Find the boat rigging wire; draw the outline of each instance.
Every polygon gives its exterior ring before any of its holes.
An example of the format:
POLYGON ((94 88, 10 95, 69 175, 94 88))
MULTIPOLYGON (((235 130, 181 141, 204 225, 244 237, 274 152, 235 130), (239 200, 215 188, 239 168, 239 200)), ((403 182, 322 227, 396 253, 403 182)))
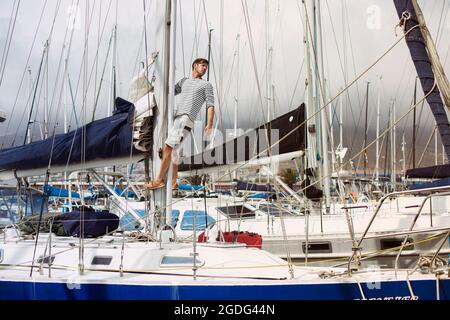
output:
MULTIPOLYGON (((107 20, 108 20, 113 0, 110 0, 106 14, 104 19, 99 41, 96 50, 94 61, 98 59, 100 48, 100 44, 103 38, 107 20)), ((100 95, 103 79, 103 74, 97 91, 93 93, 96 94, 98 99, 100 95)), ((112 40, 110 40, 106 57, 105 58, 105 69, 110 51, 111 42, 112 40)), ((91 67, 91 72, 89 76, 88 87, 90 87, 92 76, 95 67, 91 67)), ((77 85, 75 91, 75 96, 77 95, 81 74, 81 69, 78 77, 77 85)), ((74 114, 72 112, 69 120, 70 124, 72 120, 72 116, 76 117, 75 106, 74 102, 74 114)), ((93 114, 95 111, 98 100, 96 100, 94 104, 94 109, 93 114)), ((76 97, 74 99, 71 85, 71 90, 72 100, 75 101, 76 97)), ((83 62, 81 67, 83 67, 84 59, 85 52, 83 52, 83 62)), ((92 16, 90 20, 92 21, 92 16)), ((76 119, 77 123, 79 121, 76 119)), ((111 38, 112 39, 112 35, 111 38)))
MULTIPOLYGON (((326 5, 329 18, 331 24, 331 28, 334 40, 334 42, 336 46, 336 52, 338 56, 339 64, 343 76, 344 82, 344 86, 347 86, 348 78, 347 80, 346 70, 344 67, 337 39, 336 33, 336 29, 334 25, 329 6, 328 1, 329 0, 325 0, 326 5)), ((350 99, 350 95, 348 91, 346 93, 347 97, 347 101, 350 107, 350 113, 352 117, 354 123, 356 123, 355 119, 355 115, 353 110, 352 99, 350 99)), ((345 40, 343 46, 343 55, 345 55, 345 40)))
MULTIPOLYGON (((75 27, 74 25, 76 18, 73 18, 72 24, 68 23, 66 26, 62 49, 60 55, 57 69, 56 78, 54 86, 55 90, 53 92, 50 108, 49 115, 55 115, 55 123, 58 123, 58 116, 60 108, 63 95, 63 91, 65 87, 65 81, 68 81, 68 62, 72 46, 75 27), (58 98, 57 108, 56 112, 53 112, 54 104, 56 97, 57 90, 60 74, 63 67, 63 74, 60 88, 58 98), (69 28, 71 31, 68 43, 67 44, 67 39, 69 28), (63 56, 66 52, 65 57, 63 56), (63 61, 64 63, 64 69, 63 66, 63 61)), ((79 4, 79 0, 77 1, 76 8, 79 4)), ((74 1, 72 1, 72 6, 74 6, 74 1)))
POLYGON ((183 73, 183 77, 186 77, 186 72, 187 72, 185 60, 184 38, 184 36, 183 19, 182 8, 182 2, 180 1, 178 2, 179 6, 179 14, 180 24, 181 42, 182 57, 182 61, 183 69, 182 67, 183 73))
POLYGON ((14 32, 18 14, 21 1, 22 0, 17 0, 19 1, 14 1, 13 8, 11 15, 7 34, 5 46, 3 51, 2 58, 0 66, 0 87, 2 85, 6 69, 7 62, 11 44, 13 37, 14 32), (15 13, 14 12, 14 7, 15 7, 15 13), (16 2, 17 2, 17 7, 16 7, 16 2), (14 19, 13 17, 14 14, 14 19))
MULTIPOLYGON (((36 86, 36 91, 39 81, 39 75, 41 71, 42 67, 42 62, 45 57, 46 53, 48 56, 48 52, 50 49, 50 44, 52 39, 55 23, 57 18, 61 3, 61 0, 59 0, 56 5, 55 12, 53 16, 53 19, 50 31, 44 48, 44 52, 42 57, 41 64, 39 68, 38 77, 35 84, 36 86)), ((22 113, 22 115, 18 126, 17 127, 13 141, 11 145, 12 146, 13 146, 18 135, 19 131, 19 129, 24 118, 25 113, 22 113)), ((23 79, 22 77, 21 85, 19 87, 19 91, 16 99, 16 103, 19 95, 23 79)), ((26 131, 24 141, 26 141, 27 132, 26 131)), ((28 122, 29 122, 31 118, 31 111, 30 113, 29 120, 28 122)), ((31 109, 33 109, 33 101, 32 104, 31 109)), ((34 40, 33 39, 33 44, 32 48, 33 48, 34 44, 34 40)), ((27 129, 29 125, 29 124, 30 123, 27 123, 27 129)), ((45 129, 45 122, 44 124, 44 131, 45 129)), ((41 18, 42 20, 42 16, 41 14, 41 18)), ((28 66, 28 62, 27 60, 27 64, 28 66)), ((35 99, 33 96, 33 100, 35 99)), ((30 54, 31 56, 31 53, 31 49, 30 54)), ((46 67, 46 65, 43 66, 46 67)), ((36 33, 35 36, 37 35, 36 33)))
MULTIPOLYGON (((38 71, 36 82, 36 84, 31 105, 30 112, 28 118, 23 145, 27 144, 26 143, 27 138, 28 134, 28 130, 34 107, 36 98, 36 94, 38 90, 38 86, 42 68, 46 52, 48 49, 48 42, 47 44, 44 48, 40 64, 38 71)), ((17 130, 16 132, 16 137, 17 135, 17 130)), ((13 143, 14 145, 14 141, 13 139, 13 143)))
MULTIPOLYGON (((30 272, 30 277, 32 277, 33 269, 38 242, 40 230, 40 227, 42 222, 44 207, 44 203, 48 200, 48 196, 44 190, 43 197, 43 198, 41 202, 41 206, 39 216, 38 224, 36 232, 36 239, 34 247, 32 264, 30 272)), ((46 174, 45 178, 44 185, 47 185, 49 181, 51 171, 50 171, 53 153, 54 149, 56 133, 56 127, 54 127, 53 134, 52 144, 46 174)), ((50 235, 51 233, 51 228, 50 230, 50 235)))
MULTIPOLYGON (((29 64, 30 59, 33 51, 34 45, 36 41, 38 32, 40 28, 43 17, 47 3, 48 0, 45 0, 36 29, 34 33, 34 35, 31 47, 28 54, 27 61, 26 61, 24 70, 22 74, 21 80, 19 86, 12 109, 13 111, 7 122, 7 125, 4 131, 3 137, 4 136, 6 136, 10 126, 14 113, 20 94, 21 96, 22 90, 21 92, 22 87, 29 64)), ((3 150, 4 144, 5 144, 5 140, 3 140, 0 147, 0 151, 3 150)), ((22 113, 22 121, 23 119, 24 113, 22 113)), ((30 96, 29 99, 31 99, 30 96)))
MULTIPOLYGON (((418 24, 410 29, 406 32, 386 50, 371 64, 365 69, 355 78, 346 86, 342 89, 332 98, 315 112, 311 115, 303 122, 294 128, 284 136, 277 141, 266 149, 258 153, 250 159, 237 166, 231 171, 226 173, 217 179, 219 180, 227 176, 231 173, 240 169, 246 165, 249 162, 263 155, 271 148, 279 144, 296 131, 300 129, 308 121, 316 116, 320 112, 344 93, 354 84, 366 74, 370 70, 376 65, 389 53, 413 30, 419 27, 418 24)), ((411 107, 408 112, 398 119, 394 124, 394 125, 401 120, 419 104, 426 99, 431 92, 430 92, 415 105, 411 107)), ((361 150, 361 151, 340 166, 339 171, 349 163, 358 157, 360 153, 364 152, 366 150, 361 150)), ((382 133, 382 134, 369 144, 367 146, 369 149, 376 141, 382 137, 388 132, 389 128, 382 133)), ((312 183, 297 192, 302 192, 307 188, 320 182, 318 179, 316 182, 312 183)), ((187 196, 174 201, 170 204, 172 205, 182 200, 187 197, 187 196)), ((204 186, 199 189, 199 191, 204 190, 204 186)))
MULTIPOLYGON (((143 17, 144 29, 143 33, 144 39, 145 61, 145 69, 147 81, 150 81, 149 72, 149 66, 148 62, 149 56, 148 48, 147 29, 146 3, 146 0, 142 0, 143 10, 143 17)), ((153 205, 156 209, 156 201, 155 197, 151 197, 150 192, 146 187, 145 194, 145 206, 144 208, 145 212, 145 216, 149 217, 150 215, 151 202, 153 199, 153 205)), ((150 168, 149 161, 150 163, 150 155, 146 155, 145 160, 145 176, 146 180, 153 180, 154 176, 154 172, 150 168)), ((147 105, 149 109, 151 105, 150 96, 148 92, 147 97, 147 105)), ((132 157, 133 147, 133 138, 130 142, 131 143, 130 160, 132 157)), ((133 132, 134 132, 135 121, 133 121, 133 132)), ((155 222, 152 226, 156 226, 155 222)), ((145 228, 148 229, 148 224, 145 228)), ((156 117, 156 113, 154 116, 156 117)), ((153 150, 153 146, 151 149, 153 150)))
POLYGON ((102 70, 101 76, 98 89, 96 93, 93 109, 92 114, 92 121, 96 120, 95 119, 95 114, 97 109, 98 103, 100 97, 103 81, 104 83, 104 78, 109 56, 110 55, 111 47, 113 41, 114 35, 114 31, 113 31, 110 38, 104 64, 102 70))

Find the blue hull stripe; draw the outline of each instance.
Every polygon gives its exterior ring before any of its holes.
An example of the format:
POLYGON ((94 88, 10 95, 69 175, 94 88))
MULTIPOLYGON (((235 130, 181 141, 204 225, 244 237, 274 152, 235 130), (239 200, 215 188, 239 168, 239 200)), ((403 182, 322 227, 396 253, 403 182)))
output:
MULTIPOLYGON (((133 300, 263 300, 348 300, 361 299, 360 290, 356 284, 343 283, 339 284, 315 284, 243 286, 222 286, 218 285, 204 286, 181 285, 177 286, 151 286, 103 284, 90 284, 72 285, 64 283, 48 283, 0 281, 0 299, 5 300, 133 300)), ((408 300, 410 295, 406 281, 394 281, 390 282, 362 284, 363 291, 367 299, 377 299, 408 300)), ((436 300, 436 281, 430 280, 410 281, 415 295, 420 300, 436 300)), ((450 279, 442 279, 440 283, 440 299, 445 300, 450 299, 450 279)))

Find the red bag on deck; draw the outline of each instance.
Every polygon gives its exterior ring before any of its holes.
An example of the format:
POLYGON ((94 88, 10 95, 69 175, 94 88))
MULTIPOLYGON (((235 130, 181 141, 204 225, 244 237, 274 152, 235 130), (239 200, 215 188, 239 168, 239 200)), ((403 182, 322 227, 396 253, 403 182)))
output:
MULTIPOLYGON (((217 237, 216 241, 221 241, 222 236, 225 242, 234 243, 232 242, 245 243, 248 247, 252 247, 262 249, 262 236, 256 233, 246 232, 248 231, 242 232, 233 231, 229 232, 220 233, 223 235, 217 237)), ((204 232, 198 236, 198 242, 206 242, 205 236, 204 232)))

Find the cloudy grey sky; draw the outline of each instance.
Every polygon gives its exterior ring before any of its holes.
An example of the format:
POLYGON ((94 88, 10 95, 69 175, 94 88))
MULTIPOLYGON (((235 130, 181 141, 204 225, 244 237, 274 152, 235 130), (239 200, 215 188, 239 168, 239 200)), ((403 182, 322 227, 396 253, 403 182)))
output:
MULTIPOLYGON (((137 71, 138 65, 145 57, 143 42, 144 21, 143 0, 2 0, 0 15, 0 49, 6 62, 0 89, 0 109, 8 115, 8 121, 0 125, 0 135, 9 139, 16 137, 16 143, 22 143, 31 102, 31 82, 36 81, 45 43, 51 34, 48 64, 44 61, 42 71, 44 80, 38 88, 32 118, 42 123, 45 103, 49 106, 50 132, 57 122, 61 131, 63 124, 63 101, 71 102, 70 91, 61 90, 64 65, 60 55, 65 56, 68 48, 63 52, 64 38, 68 44, 72 30, 66 28, 71 18, 76 17, 68 64, 78 122, 84 123, 91 119, 94 102, 99 97, 96 118, 106 116, 111 83, 111 63, 106 57, 113 27, 117 20, 117 46, 118 95, 126 98, 130 81, 137 71), (8 47, 7 37, 12 15, 20 2, 12 40, 8 47), (87 58, 87 68, 82 64, 84 51, 87 58)), ((235 98, 239 100, 238 127, 246 128, 261 124, 266 118, 266 77, 268 68, 274 93, 273 115, 278 116, 300 105, 304 101, 305 85, 304 13, 301 0, 178 0, 176 78, 188 75, 191 61, 198 56, 208 56, 208 29, 212 29, 212 55, 211 80, 216 90, 218 113, 224 128, 232 127, 235 98), (266 29, 272 54, 271 63, 266 62, 266 29), (247 6, 250 31, 246 27, 243 3, 247 6), (258 86, 262 96, 260 100, 258 86)), ((344 85, 365 69, 390 47, 402 33, 394 27, 399 23, 392 0, 326 0, 321 2, 325 72, 328 99, 335 96, 344 85)), ((376 95, 381 91, 382 123, 386 123, 388 108, 395 97, 398 117, 411 105, 414 82, 416 74, 406 45, 402 42, 351 89, 344 103, 345 122, 348 128, 347 145, 356 143, 352 139, 353 128, 362 128, 366 83, 370 81, 370 130, 373 134, 375 127, 376 95)), ((446 73, 450 73, 449 51, 450 45, 450 0, 421 0, 421 5, 430 30, 435 39, 446 73)), ((433 121, 426 105, 421 116, 422 133, 421 141, 428 139, 433 121)), ((148 37, 159 20, 151 15, 158 0, 145 0, 148 11, 147 25, 148 37)), ((149 41, 148 52, 162 45, 149 41)), ((34 139, 39 137, 38 125, 33 128, 34 139)), ((70 118, 72 129, 76 124, 73 114, 70 118)), ((400 132, 409 127, 402 122, 400 132)))

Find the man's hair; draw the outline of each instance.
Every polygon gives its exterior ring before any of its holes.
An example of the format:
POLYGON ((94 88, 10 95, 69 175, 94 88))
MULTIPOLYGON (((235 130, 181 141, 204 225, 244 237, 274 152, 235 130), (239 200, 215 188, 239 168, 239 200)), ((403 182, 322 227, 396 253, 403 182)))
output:
POLYGON ((209 61, 206 59, 202 58, 198 58, 195 60, 194 61, 192 65, 192 69, 194 69, 196 64, 200 64, 205 63, 209 66, 209 61))

